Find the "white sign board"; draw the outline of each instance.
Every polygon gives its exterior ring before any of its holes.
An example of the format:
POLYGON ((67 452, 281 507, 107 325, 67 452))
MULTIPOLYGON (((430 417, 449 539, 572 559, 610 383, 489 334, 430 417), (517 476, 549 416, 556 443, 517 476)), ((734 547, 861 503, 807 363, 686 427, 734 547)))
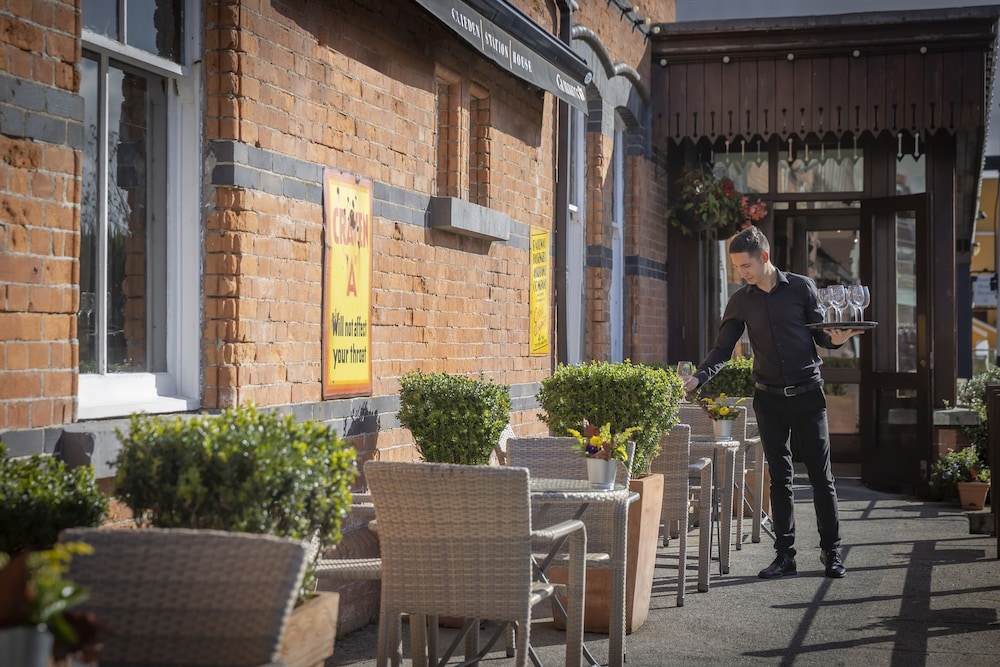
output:
POLYGON ((995 274, 989 273, 982 273, 973 277, 973 286, 972 303, 973 307, 997 307, 997 293, 995 288, 990 284, 995 274))

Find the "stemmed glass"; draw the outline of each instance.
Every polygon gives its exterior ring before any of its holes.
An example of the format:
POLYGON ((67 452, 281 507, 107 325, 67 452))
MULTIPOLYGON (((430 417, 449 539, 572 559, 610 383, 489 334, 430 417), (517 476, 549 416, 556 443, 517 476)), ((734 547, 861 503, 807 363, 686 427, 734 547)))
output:
POLYGON ((830 302, 830 298, 829 287, 818 288, 817 300, 822 309, 824 323, 829 321, 828 313, 830 302))
POLYGON ((843 321, 843 309, 848 305, 846 288, 842 285, 837 284, 829 287, 830 302, 836 312, 837 322, 843 321))
POLYGON ((848 301, 854 307, 856 314, 856 321, 863 321, 863 311, 870 303, 870 293, 868 287, 860 284, 855 284, 848 287, 848 301))
POLYGON ((694 374, 695 366, 693 362, 687 361, 682 361, 677 363, 677 373, 681 380, 682 384, 686 385, 688 379, 694 374))
POLYGON ((80 307, 78 313, 79 316, 86 316, 86 323, 85 332, 89 333, 91 324, 91 319, 96 306, 94 292, 82 291, 80 294, 80 307))

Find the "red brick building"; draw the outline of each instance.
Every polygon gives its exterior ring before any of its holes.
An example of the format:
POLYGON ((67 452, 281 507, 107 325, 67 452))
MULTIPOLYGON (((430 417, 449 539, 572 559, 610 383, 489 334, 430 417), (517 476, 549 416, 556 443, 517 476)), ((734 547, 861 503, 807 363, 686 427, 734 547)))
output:
POLYGON ((649 23, 673 20, 673 1, 645 3, 642 16, 613 0, 489 0, 159 1, 143 3, 44 0, 7 3, 0 14, 0 439, 16 454, 58 451, 70 461, 91 460, 103 478, 118 446, 114 431, 131 412, 176 413, 221 409, 246 401, 333 423, 357 448, 361 458, 414 458, 411 436, 397 424, 399 376, 412 369, 478 375, 510 386, 514 404, 511 422, 519 436, 542 433, 534 394, 557 363, 596 359, 667 360, 665 162, 651 142, 649 23), (370 390, 324 399, 325 228, 325 170, 371 184, 370 309, 370 390), (533 356, 530 343, 531 231, 547 232, 551 260, 548 347, 533 356))

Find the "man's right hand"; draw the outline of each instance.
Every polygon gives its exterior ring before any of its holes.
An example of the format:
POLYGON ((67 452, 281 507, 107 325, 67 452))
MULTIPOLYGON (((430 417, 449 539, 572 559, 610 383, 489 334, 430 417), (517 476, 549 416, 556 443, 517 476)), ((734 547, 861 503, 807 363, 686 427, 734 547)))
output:
POLYGON ((685 393, 690 393, 694 391, 699 385, 699 381, 697 377, 691 376, 685 381, 684 388, 685 393))

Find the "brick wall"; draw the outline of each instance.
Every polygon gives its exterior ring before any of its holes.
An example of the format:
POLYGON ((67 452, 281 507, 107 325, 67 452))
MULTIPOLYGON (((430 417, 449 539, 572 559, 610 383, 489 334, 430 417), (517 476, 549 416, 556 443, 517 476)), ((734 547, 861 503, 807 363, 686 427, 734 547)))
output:
POLYGON ((14 2, 0 9, 0 250, 0 430, 34 429, 71 422, 74 417, 76 388, 76 325, 79 236, 80 150, 82 143, 82 104, 77 94, 80 51, 77 34, 80 13, 72 1, 40 3, 14 2))
MULTIPOLYGON (((533 387, 551 370, 549 357, 528 357, 528 235, 530 227, 552 228, 554 194, 554 101, 471 54, 414 3, 289 2, 277 7, 210 2, 206 24, 207 141, 219 162, 233 161, 232 174, 216 169, 205 243, 204 406, 217 409, 251 399, 262 406, 320 402, 323 210, 317 169, 328 167, 359 174, 375 183, 372 326, 373 396, 396 396, 401 375, 411 369, 478 374, 503 384, 533 387), (511 242, 492 243, 426 228, 422 221, 428 195, 438 193, 436 126, 438 76, 446 71, 458 96, 487 95, 479 110, 489 116, 488 146, 490 207, 510 216, 517 229, 511 242), (246 174, 245 163, 262 165, 259 175, 246 174)), ((412 458, 411 437, 395 428, 384 419, 376 435, 355 442, 364 456, 412 458)), ((539 430, 532 405, 513 418, 531 432, 539 430)))

